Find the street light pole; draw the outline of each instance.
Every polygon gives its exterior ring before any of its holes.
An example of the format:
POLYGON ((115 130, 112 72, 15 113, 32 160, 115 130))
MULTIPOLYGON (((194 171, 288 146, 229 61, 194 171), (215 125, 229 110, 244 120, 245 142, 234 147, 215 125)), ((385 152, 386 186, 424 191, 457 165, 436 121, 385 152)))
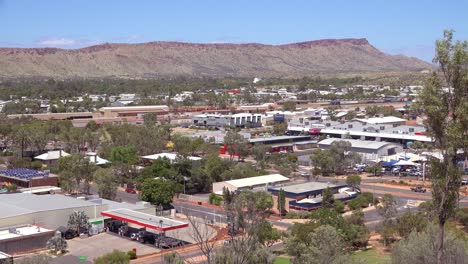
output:
MULTIPOLYGON (((160 247, 161 263, 164 263, 163 252, 161 245, 161 237, 162 239, 161 233, 159 238, 160 240, 160 247)), ((162 234, 163 233, 163 229, 162 228, 163 224, 163 220, 160 220, 159 222, 161 230, 162 234)))

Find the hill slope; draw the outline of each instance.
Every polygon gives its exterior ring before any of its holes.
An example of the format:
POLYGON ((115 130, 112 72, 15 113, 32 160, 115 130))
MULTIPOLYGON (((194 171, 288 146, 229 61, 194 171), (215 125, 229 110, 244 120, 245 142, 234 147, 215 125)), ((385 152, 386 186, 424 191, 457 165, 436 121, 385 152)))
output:
POLYGON ((380 51, 368 43, 367 39, 331 39, 281 45, 243 44, 197 44, 173 42, 154 42, 138 44, 104 44, 80 49, 70 50, 51 48, 0 48, 0 77, 9 78, 37 77, 76 78, 157 78, 174 76, 245 77, 270 77, 274 76, 291 77, 309 76, 320 73, 349 73, 403 71, 417 71, 430 68, 430 64, 417 59, 399 55, 389 55, 380 51))

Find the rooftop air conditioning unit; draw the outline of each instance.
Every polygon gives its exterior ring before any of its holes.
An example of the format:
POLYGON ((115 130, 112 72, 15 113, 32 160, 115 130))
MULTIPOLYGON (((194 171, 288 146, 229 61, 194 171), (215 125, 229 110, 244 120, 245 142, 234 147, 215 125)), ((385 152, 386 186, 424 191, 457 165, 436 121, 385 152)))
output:
POLYGON ((353 128, 353 125, 352 124, 348 124, 348 128, 353 128))
POLYGON ((385 126, 380 126, 380 130, 384 130, 385 128, 385 126))
POLYGON ((414 132, 414 128, 409 128, 409 132, 414 132))
POLYGON ((326 127, 330 127, 331 125, 331 123, 326 123, 326 127))

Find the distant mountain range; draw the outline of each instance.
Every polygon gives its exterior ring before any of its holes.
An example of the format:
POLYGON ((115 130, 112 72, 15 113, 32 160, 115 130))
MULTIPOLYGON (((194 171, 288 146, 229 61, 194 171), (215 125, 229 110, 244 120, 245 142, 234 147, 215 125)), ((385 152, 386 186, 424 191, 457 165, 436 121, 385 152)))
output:
POLYGON ((154 42, 138 44, 105 44, 78 49, 36 48, 0 48, 0 78, 33 78, 37 77, 60 78, 161 78, 181 76, 194 77, 300 77, 327 74, 377 72, 419 71, 431 68, 430 64, 421 60, 400 55, 389 55, 378 50, 365 39, 327 39, 281 45, 267 45, 254 43, 242 44, 202 44, 171 42, 154 42))

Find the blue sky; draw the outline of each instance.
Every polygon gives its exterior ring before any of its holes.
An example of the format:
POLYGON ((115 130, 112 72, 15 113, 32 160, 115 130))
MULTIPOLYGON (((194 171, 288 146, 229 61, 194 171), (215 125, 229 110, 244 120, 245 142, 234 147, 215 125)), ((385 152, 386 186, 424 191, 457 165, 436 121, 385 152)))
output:
POLYGON ((302 1, 296 0, 284 1, 236 0, 238 1, 208 0, 124 1, 116 0, 0 0, 0 47, 44 47, 77 48, 107 42, 121 42, 176 41, 214 43, 227 42, 241 43, 254 42, 269 44, 280 44, 328 38, 367 38, 371 44, 384 51, 394 54, 404 54, 430 61, 434 52, 434 40, 441 37, 444 29, 450 28, 456 31, 455 36, 459 39, 468 39, 468 1, 460 0, 433 1, 429 0, 390 0, 344 0, 302 1))

